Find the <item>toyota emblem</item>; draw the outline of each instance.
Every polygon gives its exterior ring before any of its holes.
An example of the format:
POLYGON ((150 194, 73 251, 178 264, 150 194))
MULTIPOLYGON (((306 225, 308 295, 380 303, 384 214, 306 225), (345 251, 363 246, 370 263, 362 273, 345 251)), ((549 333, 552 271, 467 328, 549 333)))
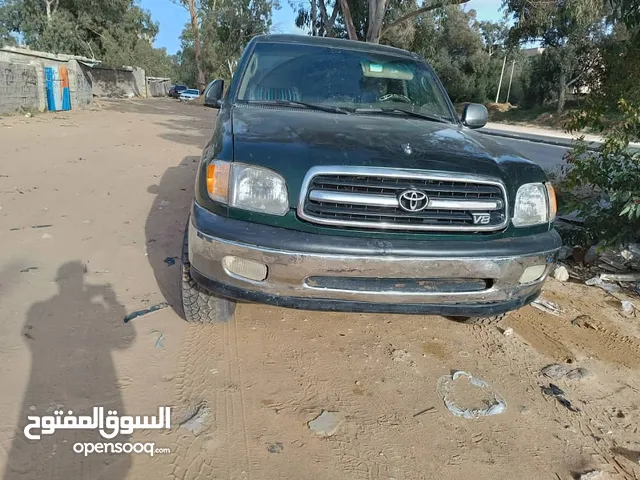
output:
POLYGON ((425 209, 428 205, 429 201, 428 196, 424 192, 417 190, 412 189, 410 190, 406 190, 401 193, 398 198, 399 202, 399 206, 404 210, 410 212, 419 212, 425 209))

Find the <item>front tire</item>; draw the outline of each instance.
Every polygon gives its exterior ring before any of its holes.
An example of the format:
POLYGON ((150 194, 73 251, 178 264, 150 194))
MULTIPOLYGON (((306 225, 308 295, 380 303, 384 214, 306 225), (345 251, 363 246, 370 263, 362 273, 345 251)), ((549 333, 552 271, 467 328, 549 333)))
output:
POLYGON ((181 263, 181 291, 183 311, 185 320, 191 323, 227 323, 233 319, 236 305, 235 301, 215 296, 202 287, 191 277, 190 270, 191 267, 188 256, 188 232, 189 220, 185 230, 181 263))

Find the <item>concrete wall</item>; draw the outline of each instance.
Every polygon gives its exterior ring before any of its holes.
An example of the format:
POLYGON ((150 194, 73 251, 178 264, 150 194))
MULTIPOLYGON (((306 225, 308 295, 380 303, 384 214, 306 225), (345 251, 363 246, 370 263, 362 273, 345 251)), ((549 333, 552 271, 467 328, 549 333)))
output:
POLYGON ((113 68, 94 67, 90 69, 93 88, 93 95, 100 97, 117 97, 121 98, 134 97, 146 97, 146 82, 145 71, 139 67, 117 69, 113 68))
MULTIPOLYGON (((25 48, 9 47, 1 47, 0 52, 0 113, 13 113, 22 109, 36 109, 43 112, 47 109, 45 67, 66 67, 68 71, 71 108, 83 108, 92 103, 94 96, 103 97, 146 97, 148 93, 147 79, 144 69, 137 67, 105 68, 98 65, 100 61, 77 56, 34 51, 25 48)), ((154 84, 149 95, 154 96, 165 96, 168 92, 170 79, 151 79, 154 84)))
POLYGON ((74 59, 75 67, 72 75, 70 70, 70 87, 72 99, 72 109, 76 106, 80 108, 90 105, 93 101, 93 87, 90 72, 90 68, 75 60, 74 59))
POLYGON ((40 101, 38 93, 38 78, 36 66, 28 64, 16 64, 3 61, 0 61, 0 113, 5 113, 17 111, 24 109, 40 109, 40 101))
POLYGON ((147 97, 164 97, 168 96, 169 90, 171 86, 171 79, 169 78, 147 77, 147 97))

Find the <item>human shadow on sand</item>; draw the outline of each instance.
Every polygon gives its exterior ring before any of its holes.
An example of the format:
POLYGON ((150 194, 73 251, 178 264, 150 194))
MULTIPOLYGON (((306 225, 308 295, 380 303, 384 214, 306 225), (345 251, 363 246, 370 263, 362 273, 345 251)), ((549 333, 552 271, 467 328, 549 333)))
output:
MULTIPOLYGON (((121 322, 125 312, 110 285, 93 285, 85 283, 85 267, 80 261, 62 264, 57 273, 58 293, 48 300, 30 306, 22 332, 23 338, 31 352, 30 376, 9 453, 3 479, 7 480, 48 479, 52 480, 101 479, 118 480, 126 477, 131 465, 131 454, 95 453, 87 455, 75 452, 78 443, 99 442, 123 443, 129 441, 129 436, 121 434, 110 440, 103 439, 97 430, 65 429, 46 435, 42 434, 40 440, 29 440, 23 431, 30 422, 26 417, 51 415, 57 410, 72 411, 74 415, 92 415, 93 407, 104 407, 104 411, 115 410, 121 415, 126 415, 111 352, 128 348, 136 335, 132 327, 121 322)), ((34 429, 29 433, 40 434, 40 429, 34 429)))

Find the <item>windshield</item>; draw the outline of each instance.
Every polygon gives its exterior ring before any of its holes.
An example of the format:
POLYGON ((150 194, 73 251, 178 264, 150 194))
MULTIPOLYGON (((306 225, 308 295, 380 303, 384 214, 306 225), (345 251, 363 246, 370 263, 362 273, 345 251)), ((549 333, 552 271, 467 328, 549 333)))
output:
POLYGON ((300 102, 345 108, 357 113, 370 113, 397 108, 453 120, 450 108, 431 69, 425 63, 391 54, 366 52, 341 48, 279 43, 257 43, 240 82, 236 97, 238 101, 256 102, 283 101, 300 102))

